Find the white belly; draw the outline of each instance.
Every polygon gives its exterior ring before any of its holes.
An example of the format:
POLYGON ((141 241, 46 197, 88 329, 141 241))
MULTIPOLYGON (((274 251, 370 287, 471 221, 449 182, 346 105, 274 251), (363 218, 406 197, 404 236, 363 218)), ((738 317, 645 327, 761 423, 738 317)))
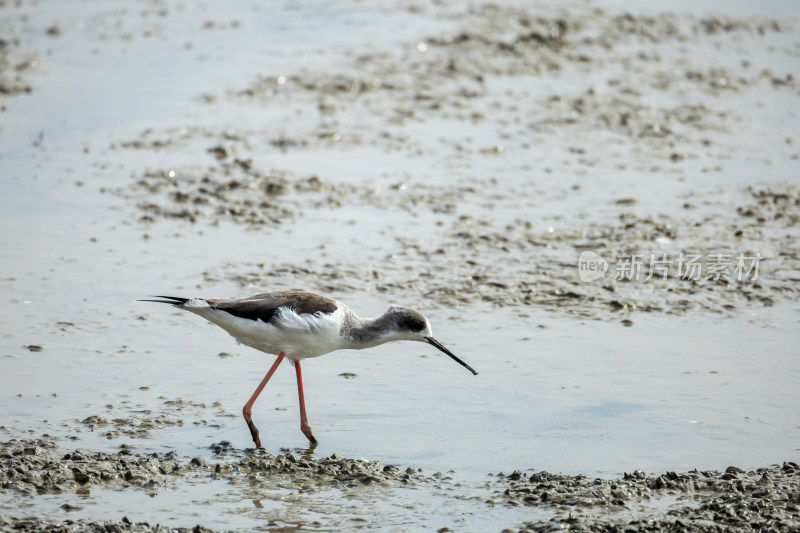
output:
POLYGON ((296 360, 320 356, 334 350, 348 347, 339 333, 342 313, 339 308, 332 314, 299 315, 290 309, 279 309, 269 323, 237 317, 226 312, 213 309, 203 300, 195 299, 188 302, 182 307, 203 317, 224 329, 240 343, 264 352, 277 355, 282 352, 290 359, 296 360))

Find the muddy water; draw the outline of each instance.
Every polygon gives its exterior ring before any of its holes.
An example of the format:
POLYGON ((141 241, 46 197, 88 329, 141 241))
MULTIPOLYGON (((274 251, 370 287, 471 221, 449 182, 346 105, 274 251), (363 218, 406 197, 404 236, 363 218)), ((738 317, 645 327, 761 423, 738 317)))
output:
MULTIPOLYGON (((548 6, 417 4, 216 7, 114 2, 63 6, 45 14, 39 6, 2 6, 2 69, 0 255, 5 306, 0 313, 0 440, 4 440, 0 527, 34 516, 29 528, 65 520, 143 522, 225 529, 284 527, 493 530, 562 517, 565 504, 525 498, 544 480, 581 495, 577 474, 613 480, 627 472, 751 469, 798 460, 797 281, 800 277, 797 117, 797 19, 788 4, 764 5, 757 15, 739 6, 677 7, 674 13, 630 12, 615 4, 548 6), (438 338, 480 372, 477 377, 421 345, 399 344, 317 358, 304 368, 309 416, 321 446, 309 453, 298 427, 295 384, 289 367, 280 369, 253 411, 267 452, 254 455, 239 410, 271 361, 196 318, 134 301, 149 294, 240 295, 280 288, 303 288, 333 295, 366 316, 379 314, 390 301, 417 307, 430 318, 438 338), (681 276, 677 259, 696 254, 706 268, 716 254, 760 258, 758 277, 681 276), (588 283, 579 278, 578 255, 591 250, 609 262, 605 277, 588 283), (637 279, 625 279, 617 269, 637 256, 643 262, 637 279), (515 471, 565 473, 562 479, 508 477, 515 471), (670 262, 656 270, 647 259, 664 255, 670 262)), ((700 520, 687 502, 688 482, 676 488, 641 477, 653 495, 622 499, 626 521, 677 509, 689 520, 700 520)), ((596 524, 619 519, 600 501, 588 503, 596 524)), ((741 480, 758 499, 758 477, 731 472, 741 480)), ((770 479, 794 478, 792 466, 765 473, 770 479)), ((797 520, 783 506, 780 519, 797 520)))

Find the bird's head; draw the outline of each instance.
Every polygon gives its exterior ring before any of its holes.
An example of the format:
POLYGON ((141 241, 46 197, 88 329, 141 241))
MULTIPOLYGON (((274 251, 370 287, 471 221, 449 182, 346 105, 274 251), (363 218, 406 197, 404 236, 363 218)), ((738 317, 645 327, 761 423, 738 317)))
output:
POLYGON ((423 342, 430 344, 449 356, 457 362, 466 368, 475 375, 478 373, 454 354, 432 336, 432 329, 429 321, 420 313, 408 307, 393 305, 384 313, 384 318, 391 324, 393 332, 393 338, 399 340, 411 340, 423 342))

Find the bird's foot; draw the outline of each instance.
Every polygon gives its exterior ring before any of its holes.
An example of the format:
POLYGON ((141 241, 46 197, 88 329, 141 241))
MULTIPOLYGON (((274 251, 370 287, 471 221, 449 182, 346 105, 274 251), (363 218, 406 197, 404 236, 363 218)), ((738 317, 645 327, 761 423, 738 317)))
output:
POLYGON ((309 441, 312 446, 316 446, 318 443, 317 439, 314 437, 311 429, 310 425, 304 424, 306 425, 301 425, 301 430, 306 437, 307 437, 309 441))
POLYGON ((261 447, 259 436, 259 432, 254 423, 250 419, 246 422, 251 433, 251 436, 254 442, 257 449, 261 447))

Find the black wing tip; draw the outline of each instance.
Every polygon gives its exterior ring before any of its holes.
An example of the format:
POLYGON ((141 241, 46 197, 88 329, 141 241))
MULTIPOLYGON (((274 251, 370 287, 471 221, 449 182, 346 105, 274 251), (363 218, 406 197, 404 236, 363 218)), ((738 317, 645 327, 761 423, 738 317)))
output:
POLYGON ((152 299, 140 299, 136 301, 149 302, 162 303, 174 305, 181 305, 190 299, 188 298, 167 296, 155 295, 150 298, 161 298, 160 300, 152 299))

